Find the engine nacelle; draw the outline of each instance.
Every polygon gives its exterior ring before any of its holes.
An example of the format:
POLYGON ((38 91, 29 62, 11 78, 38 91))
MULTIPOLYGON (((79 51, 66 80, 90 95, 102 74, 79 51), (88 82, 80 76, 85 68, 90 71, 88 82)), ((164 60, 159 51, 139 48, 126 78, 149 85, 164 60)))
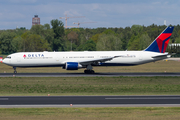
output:
POLYGON ((81 65, 77 62, 67 62, 65 68, 67 70, 79 70, 77 69, 82 67, 82 65, 81 65))

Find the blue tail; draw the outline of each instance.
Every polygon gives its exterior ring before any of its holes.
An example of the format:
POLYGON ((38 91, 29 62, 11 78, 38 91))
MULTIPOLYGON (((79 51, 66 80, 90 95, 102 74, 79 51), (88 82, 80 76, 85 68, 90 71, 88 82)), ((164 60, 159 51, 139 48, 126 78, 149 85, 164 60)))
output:
POLYGON ((174 28, 173 26, 168 26, 154 41, 150 44, 151 45, 144 50, 146 51, 157 52, 161 53, 165 53, 165 51, 169 42, 171 36, 174 28))

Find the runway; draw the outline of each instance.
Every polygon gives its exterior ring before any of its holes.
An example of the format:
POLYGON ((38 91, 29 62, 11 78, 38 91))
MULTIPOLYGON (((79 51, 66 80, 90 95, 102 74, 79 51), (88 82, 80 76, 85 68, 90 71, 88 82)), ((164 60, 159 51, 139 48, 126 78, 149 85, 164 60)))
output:
POLYGON ((100 107, 107 106, 116 106, 116 107, 120 105, 121 106, 144 106, 142 105, 151 106, 161 106, 159 105, 168 106, 168 105, 175 106, 180 106, 180 96, 4 96, 0 97, 0 107, 7 107, 12 106, 16 107, 25 106, 31 106, 35 107, 40 106, 54 106, 55 107, 60 106, 58 107, 68 106, 71 104, 77 106, 83 106, 83 105, 92 107, 93 106, 97 107, 98 106, 102 106, 100 107))
POLYGON ((154 73, 150 72, 152 73, 97 73, 93 74, 77 73, 19 73, 15 74, 11 73, 0 73, 0 77, 98 77, 96 76, 101 77, 111 77, 126 76, 132 76, 130 77, 139 76, 145 76, 149 77, 158 76, 180 76, 180 73, 171 73, 167 72, 166 74, 166 72, 158 73, 154 73))

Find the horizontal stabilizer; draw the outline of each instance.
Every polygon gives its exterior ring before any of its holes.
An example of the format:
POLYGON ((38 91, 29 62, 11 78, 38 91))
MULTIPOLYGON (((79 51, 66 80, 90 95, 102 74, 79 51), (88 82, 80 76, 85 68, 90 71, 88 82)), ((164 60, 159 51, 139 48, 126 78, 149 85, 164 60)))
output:
POLYGON ((169 54, 162 55, 156 56, 151 57, 153 58, 163 58, 163 57, 167 58, 171 57, 171 56, 176 54, 177 53, 173 53, 169 54))

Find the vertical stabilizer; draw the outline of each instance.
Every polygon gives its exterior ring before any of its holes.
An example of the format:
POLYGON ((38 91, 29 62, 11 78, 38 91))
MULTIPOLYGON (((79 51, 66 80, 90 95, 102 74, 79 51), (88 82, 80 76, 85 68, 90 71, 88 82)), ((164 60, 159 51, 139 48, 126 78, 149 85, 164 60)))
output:
POLYGON ((157 52, 161 53, 165 53, 166 49, 168 44, 174 28, 173 26, 168 26, 154 41, 150 44, 151 45, 144 50, 146 51, 157 52))

